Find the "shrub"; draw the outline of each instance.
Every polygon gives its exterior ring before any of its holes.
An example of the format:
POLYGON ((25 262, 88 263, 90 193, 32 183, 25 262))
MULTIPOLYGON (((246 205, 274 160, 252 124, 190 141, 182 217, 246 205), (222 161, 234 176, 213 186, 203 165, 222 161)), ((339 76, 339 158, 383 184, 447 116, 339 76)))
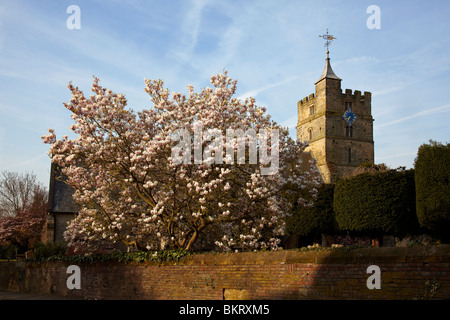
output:
POLYGON ((364 237, 352 236, 347 232, 348 233, 344 236, 337 236, 335 240, 335 244, 345 246, 350 246, 359 247, 370 246, 371 244, 371 239, 367 237, 364 237))
POLYGON ((81 255, 65 255, 57 252, 53 255, 47 256, 34 257, 34 261, 38 262, 57 261, 69 263, 82 264, 105 263, 109 262, 128 263, 156 262, 158 263, 174 261, 178 261, 182 258, 191 254, 191 252, 183 249, 175 249, 177 250, 151 251, 124 252, 118 251, 109 254, 101 253, 97 253, 81 255))
POLYGON ((398 169, 372 173, 366 172, 359 175, 338 181, 335 188, 334 197, 334 209, 337 223, 340 229, 352 231, 363 231, 374 234, 378 234, 382 232, 400 236, 415 231, 418 226, 415 210, 415 198, 414 171, 410 170, 398 169))
POLYGON ((334 184, 322 184, 318 189, 317 198, 314 202, 314 206, 301 206, 295 204, 291 214, 287 220, 287 230, 289 234, 293 234, 303 236, 333 231, 335 226, 333 206, 334 184))
POLYGON ((440 234, 445 235, 450 226, 450 186, 449 182, 450 178, 450 144, 445 145, 431 140, 429 144, 422 144, 419 148, 417 157, 415 161, 415 178, 417 201, 417 217, 420 225, 440 234))
POLYGON ((54 242, 49 242, 45 244, 41 242, 40 242, 35 246, 34 251, 34 259, 37 260, 43 260, 50 257, 55 256, 61 256, 65 255, 67 248, 65 244, 63 243, 58 242, 52 243, 54 242))
POLYGON ((8 245, 4 245, 0 246, 0 259, 6 259, 10 260, 11 259, 15 259, 17 247, 13 245, 9 244, 8 245))

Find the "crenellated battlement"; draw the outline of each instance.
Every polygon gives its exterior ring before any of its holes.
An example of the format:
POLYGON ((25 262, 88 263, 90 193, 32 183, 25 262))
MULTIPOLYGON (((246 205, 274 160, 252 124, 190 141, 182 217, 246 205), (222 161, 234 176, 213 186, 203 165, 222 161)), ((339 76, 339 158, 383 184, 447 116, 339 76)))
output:
MULTIPOLYGON (((371 92, 365 91, 363 93, 359 90, 346 89, 342 91, 342 95, 347 99, 358 100, 362 99, 366 99, 370 100, 371 98, 371 92)), ((306 104, 315 99, 316 97, 314 93, 313 93, 308 96, 305 97, 297 103, 300 105, 306 104)))
POLYGON ((372 92, 364 91, 363 95, 361 95, 361 91, 357 90, 353 91, 355 92, 353 93, 352 89, 345 89, 343 92, 344 98, 350 99, 349 98, 361 99, 366 98, 370 99, 371 97, 371 93, 372 92))
POLYGON ((308 96, 299 101, 299 104, 305 104, 309 102, 309 101, 314 99, 315 98, 315 94, 313 93, 308 96))

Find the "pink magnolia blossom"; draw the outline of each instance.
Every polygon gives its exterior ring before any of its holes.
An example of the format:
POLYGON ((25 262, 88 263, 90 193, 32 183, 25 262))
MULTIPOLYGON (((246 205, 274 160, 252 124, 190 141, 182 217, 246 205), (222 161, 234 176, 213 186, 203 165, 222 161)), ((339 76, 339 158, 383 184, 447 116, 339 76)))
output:
MULTIPOLYGON (((81 90, 69 83, 72 99, 63 105, 71 111, 74 122, 70 128, 78 136, 74 139, 63 138, 58 141, 53 130, 43 137, 44 143, 50 144, 51 160, 61 166, 69 184, 75 188, 74 199, 82 208, 77 217, 68 226, 65 236, 71 246, 85 251, 101 249, 119 241, 144 251, 168 248, 194 249, 200 237, 225 250, 233 248, 250 249, 268 248, 277 249, 284 231, 285 218, 289 205, 283 196, 293 185, 313 191, 319 185, 319 173, 313 168, 308 172, 301 172, 301 155, 306 145, 293 141, 288 135, 288 131, 271 120, 265 109, 256 105, 253 98, 241 100, 234 97, 237 83, 225 73, 210 77, 214 88, 206 88, 196 94, 192 85, 188 85, 189 96, 164 89, 162 80, 145 80, 145 91, 149 94, 153 107, 138 112, 128 109, 126 97, 101 87, 98 79, 94 78, 92 89, 94 94, 87 99, 81 90), (188 129, 194 137, 199 121, 205 130, 221 130, 225 150, 227 129, 279 130, 279 171, 271 175, 261 175, 261 170, 267 163, 236 162, 219 164, 209 161, 195 162, 193 149, 190 163, 174 163, 170 153, 177 143, 171 137, 178 129, 188 129)), ((207 148, 210 141, 202 141, 198 147, 207 148)), ((266 152, 271 152, 270 143, 266 152)), ((302 198, 298 203, 307 203, 302 198)))

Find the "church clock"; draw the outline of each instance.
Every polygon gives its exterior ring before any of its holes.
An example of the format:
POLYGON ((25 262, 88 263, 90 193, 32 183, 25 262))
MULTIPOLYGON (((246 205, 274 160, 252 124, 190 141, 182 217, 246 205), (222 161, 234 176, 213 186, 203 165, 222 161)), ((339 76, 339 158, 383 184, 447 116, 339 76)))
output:
POLYGON ((351 107, 349 107, 344 113, 342 116, 344 120, 345 120, 349 127, 351 127, 353 124, 358 118, 356 114, 353 111, 351 107))

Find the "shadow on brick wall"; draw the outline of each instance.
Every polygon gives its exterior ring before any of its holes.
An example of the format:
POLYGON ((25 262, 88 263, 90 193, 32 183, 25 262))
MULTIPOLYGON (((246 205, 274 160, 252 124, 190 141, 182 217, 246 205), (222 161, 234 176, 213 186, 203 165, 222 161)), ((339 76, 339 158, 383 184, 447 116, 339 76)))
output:
MULTIPOLYGON (((82 299, 115 299, 126 300, 149 299, 157 298, 152 291, 152 286, 147 286, 143 283, 145 267, 111 263, 99 264, 89 265, 80 265, 81 273, 81 289, 76 289, 70 290, 62 284, 63 288, 63 292, 57 292, 65 296, 74 297, 82 299)), ((60 285, 62 281, 55 281, 60 285)))
POLYGON ((335 299, 364 300, 411 300, 450 299, 450 246, 439 247, 429 247, 407 248, 368 248, 352 250, 344 250, 319 251, 310 254, 313 259, 308 263, 298 263, 286 261, 286 274, 281 281, 285 289, 278 292, 278 299, 298 299, 331 300, 335 299))
POLYGON ((44 264, 0 262, 0 289, 4 290, 39 293, 50 293, 80 299, 114 299, 127 300, 147 299, 190 300, 194 299, 213 300, 229 299, 234 300, 288 300, 315 299, 319 300, 344 299, 372 300, 385 299, 411 300, 424 299, 450 299, 450 246, 431 246, 414 248, 377 248, 326 250, 321 248, 304 252, 289 250, 273 252, 254 252, 223 254, 197 254, 182 258, 177 262, 159 264, 153 263, 130 264, 112 263, 79 264, 81 275, 81 289, 68 289, 66 283, 69 276, 67 270, 68 264, 55 262, 44 264), (379 270, 379 288, 374 285, 377 280, 370 266, 377 266, 379 270))

